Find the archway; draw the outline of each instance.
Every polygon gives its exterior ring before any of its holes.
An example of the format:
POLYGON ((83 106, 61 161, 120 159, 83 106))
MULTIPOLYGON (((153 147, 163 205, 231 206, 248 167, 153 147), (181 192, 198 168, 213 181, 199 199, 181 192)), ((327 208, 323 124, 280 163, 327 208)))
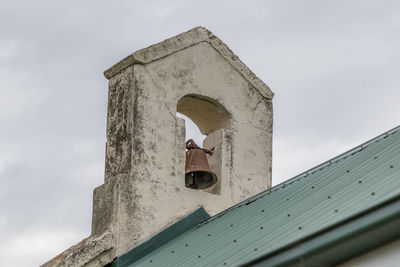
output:
MULTIPOLYGON (((177 102, 177 112, 189 118, 191 120, 186 120, 186 130, 188 134, 188 127, 191 121, 196 125, 201 133, 207 137, 208 136, 213 134, 212 141, 213 147, 221 147, 222 138, 214 138, 217 136, 217 132, 222 129, 231 129, 231 114, 219 103, 214 99, 204 96, 191 94, 183 97, 177 102)), ((211 171, 213 176, 215 177, 214 173, 216 172, 220 174, 221 158, 222 154, 218 150, 212 157, 208 157, 211 171)), ((193 174, 192 172, 188 171, 185 176, 185 181, 186 187, 197 189, 197 184, 193 184, 195 179, 188 176, 193 174)), ((203 190, 210 193, 219 194, 220 192, 220 177, 215 185, 203 190)), ((201 147, 208 142, 202 142, 197 144, 201 147)), ((187 134, 186 139, 191 139, 194 137, 187 134)), ((199 172, 193 171, 199 174, 205 172, 199 172)), ((191 156, 192 151, 188 152, 191 156)), ((195 130, 193 126, 191 131, 195 130)))
POLYGON ((202 134, 207 135, 214 131, 222 128, 225 129, 231 129, 231 116, 229 113, 220 103, 213 99, 205 96, 191 94, 183 97, 178 101, 177 106, 177 112, 181 113, 190 118, 199 128, 202 134))

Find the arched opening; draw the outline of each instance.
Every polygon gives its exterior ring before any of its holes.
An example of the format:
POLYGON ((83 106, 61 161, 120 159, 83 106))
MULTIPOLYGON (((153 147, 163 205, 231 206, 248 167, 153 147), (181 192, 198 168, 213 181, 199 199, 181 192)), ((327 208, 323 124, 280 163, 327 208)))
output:
POLYGON ((221 129, 231 129, 231 117, 228 111, 219 103, 215 100, 211 98, 199 95, 191 94, 183 97, 178 101, 177 106, 177 112, 178 112, 190 118, 199 128, 202 134, 207 135, 216 130, 221 129))
POLYGON ((220 129, 231 129, 231 117, 228 111, 219 103, 215 100, 211 98, 203 96, 191 94, 183 97, 177 102, 177 116, 185 119, 186 135, 186 140, 193 139, 199 147, 195 149, 187 147, 186 157, 185 178, 185 186, 190 188, 203 190, 212 193, 219 194, 220 190, 220 179, 209 179, 218 175, 220 171, 221 153, 214 153, 209 151, 216 147, 221 148, 222 138, 217 138, 214 136, 222 136, 217 134, 220 129), (203 161, 194 163, 195 158, 192 155, 198 155, 203 161), (212 183, 205 183, 205 179, 215 181, 212 183), (211 139, 206 137, 213 135, 211 139), (211 147, 207 147, 202 148, 207 145, 211 147))

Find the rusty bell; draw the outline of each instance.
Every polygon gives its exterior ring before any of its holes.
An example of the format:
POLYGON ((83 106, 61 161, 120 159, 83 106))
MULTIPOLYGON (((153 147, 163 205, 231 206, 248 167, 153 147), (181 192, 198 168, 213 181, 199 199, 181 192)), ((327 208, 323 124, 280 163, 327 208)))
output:
POLYGON ((206 153, 212 155, 214 150, 205 149, 200 147, 191 139, 186 142, 186 150, 187 148, 186 156, 185 177, 185 181, 186 187, 194 189, 203 189, 207 188, 211 186, 217 182, 217 177, 211 170, 209 166, 207 158, 206 153))

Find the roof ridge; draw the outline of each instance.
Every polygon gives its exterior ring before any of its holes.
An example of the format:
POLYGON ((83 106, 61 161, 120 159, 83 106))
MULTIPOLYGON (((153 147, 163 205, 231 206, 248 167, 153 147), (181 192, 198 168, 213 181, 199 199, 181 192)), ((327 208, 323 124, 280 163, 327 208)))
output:
POLYGON ((346 151, 343 153, 314 167, 307 170, 279 184, 274 186, 251 197, 242 201, 231 207, 213 216, 209 219, 198 226, 205 224, 213 220, 221 217, 230 211, 240 207, 243 205, 247 205, 258 200, 263 197, 279 190, 280 189, 292 184, 297 181, 303 178, 308 177, 308 175, 312 174, 329 166, 334 163, 337 163, 342 160, 349 156, 353 156, 359 152, 365 149, 371 145, 381 141, 389 136, 394 134, 400 130, 400 125, 399 125, 359 145, 346 151))

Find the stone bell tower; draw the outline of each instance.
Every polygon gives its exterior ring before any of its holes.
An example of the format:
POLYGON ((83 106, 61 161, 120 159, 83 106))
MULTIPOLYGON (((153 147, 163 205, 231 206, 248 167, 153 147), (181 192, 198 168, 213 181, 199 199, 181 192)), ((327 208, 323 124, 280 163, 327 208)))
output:
POLYGON ((271 187, 272 113, 272 93, 268 86, 252 73, 224 43, 205 28, 198 27, 144 49, 135 52, 105 71, 105 76, 109 81, 105 178, 104 184, 94 190, 92 234, 81 248, 93 246, 90 259, 80 261, 100 266, 107 263, 147 238, 201 206, 212 216, 249 197, 271 187), (191 118, 207 136, 203 144, 197 144, 206 148, 215 147, 213 155, 208 157, 211 168, 219 179, 212 187, 202 190, 191 189, 185 186, 185 121, 175 115, 177 111, 191 118))

